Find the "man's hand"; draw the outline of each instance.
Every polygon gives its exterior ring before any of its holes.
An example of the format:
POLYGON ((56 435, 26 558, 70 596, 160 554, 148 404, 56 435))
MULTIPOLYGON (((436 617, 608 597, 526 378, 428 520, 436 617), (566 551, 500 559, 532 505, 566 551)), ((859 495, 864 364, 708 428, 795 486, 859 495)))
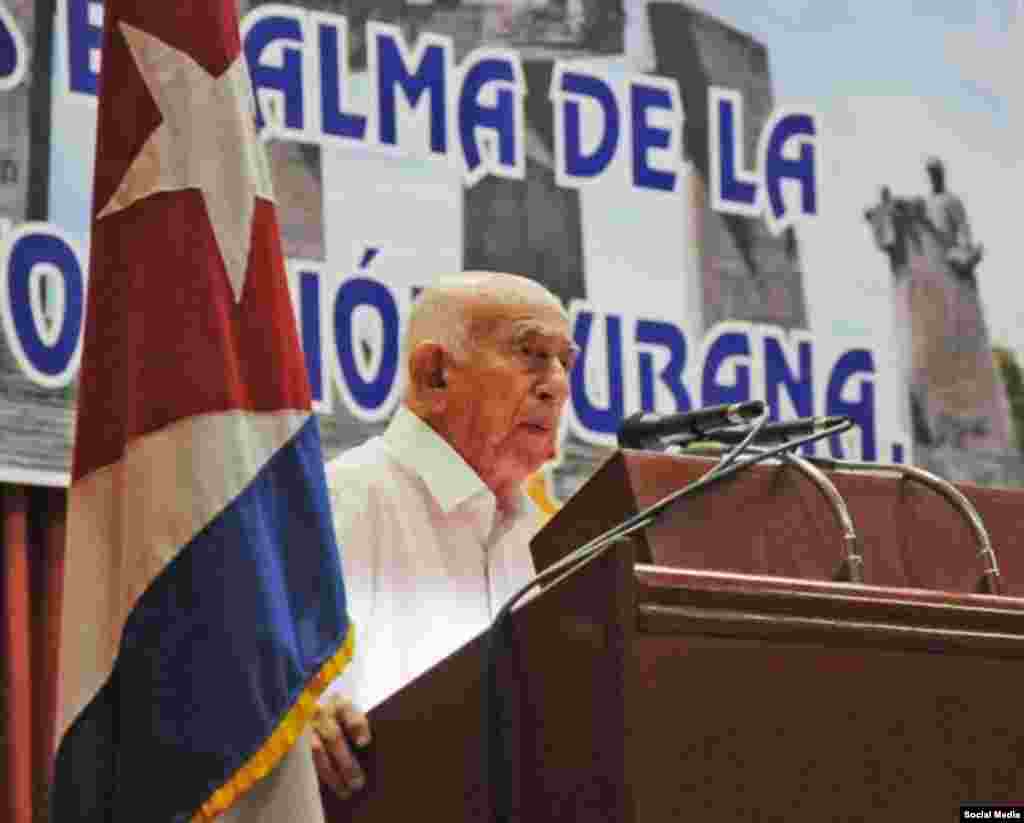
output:
POLYGON ((340 798, 346 799, 365 785, 365 776, 356 758, 352 747, 363 748, 370 743, 371 736, 367 717, 355 707, 351 700, 335 695, 318 705, 312 719, 312 747, 314 763, 319 776, 340 798))

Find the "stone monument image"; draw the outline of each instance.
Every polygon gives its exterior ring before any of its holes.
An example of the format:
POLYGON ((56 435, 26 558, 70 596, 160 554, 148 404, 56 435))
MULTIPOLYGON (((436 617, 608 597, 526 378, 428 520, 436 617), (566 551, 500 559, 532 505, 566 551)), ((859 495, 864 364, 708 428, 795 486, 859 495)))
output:
POLYGON ((886 255, 892 274, 893 321, 906 391, 906 410, 915 446, 914 459, 953 479, 998 480, 995 466, 984 468, 984 456, 998 457, 1012 451, 1008 399, 993 360, 991 342, 979 296, 977 278, 983 271, 983 247, 975 242, 963 201, 946 187, 946 169, 938 158, 930 158, 925 166, 932 189, 926 197, 894 197, 887 187, 882 187, 880 201, 865 211, 875 245, 886 255))
POLYGON ((684 127, 684 154, 696 171, 691 177, 690 195, 703 299, 703 325, 705 330, 722 320, 743 320, 777 325, 787 329, 808 327, 802 270, 796 236, 791 228, 772 236, 763 219, 721 214, 711 209, 709 187, 709 145, 708 98, 711 85, 739 91, 744 103, 743 141, 745 158, 755 158, 760 131, 775 106, 768 52, 763 44, 717 19, 680 2, 648 2, 647 9, 655 59, 654 73, 677 80, 686 116, 684 127))

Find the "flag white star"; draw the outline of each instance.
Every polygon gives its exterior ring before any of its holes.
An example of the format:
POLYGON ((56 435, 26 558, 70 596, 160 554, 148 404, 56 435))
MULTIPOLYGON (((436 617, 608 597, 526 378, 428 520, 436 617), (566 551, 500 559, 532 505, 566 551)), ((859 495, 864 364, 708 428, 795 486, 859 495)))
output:
POLYGON ((121 22, 120 26, 141 74, 163 117, 132 162, 114 194, 97 215, 99 220, 153 194, 194 188, 200 190, 236 301, 240 301, 245 282, 256 197, 273 201, 272 185, 263 146, 256 138, 252 94, 247 68, 241 53, 221 75, 214 77, 187 54, 134 27, 121 22))

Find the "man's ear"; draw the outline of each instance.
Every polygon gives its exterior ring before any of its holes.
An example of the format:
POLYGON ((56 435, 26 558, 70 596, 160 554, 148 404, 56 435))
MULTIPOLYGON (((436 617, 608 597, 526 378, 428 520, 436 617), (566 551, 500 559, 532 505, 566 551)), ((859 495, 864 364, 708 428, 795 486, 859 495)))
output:
POLYGON ((410 384, 415 394, 433 408, 442 399, 447 386, 447 372, 450 359, 444 346, 433 341, 425 341, 418 344, 410 354, 409 367, 410 384))

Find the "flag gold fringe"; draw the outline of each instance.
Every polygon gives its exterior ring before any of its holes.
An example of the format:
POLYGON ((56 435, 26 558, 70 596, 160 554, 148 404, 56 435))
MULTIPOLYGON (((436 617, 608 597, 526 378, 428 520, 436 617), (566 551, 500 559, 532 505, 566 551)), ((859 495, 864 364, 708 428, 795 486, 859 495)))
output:
POLYGON ((204 802, 193 818, 193 823, 212 820, 232 806, 245 792, 272 770, 292 747, 312 717, 318 697, 341 672, 352 658, 354 643, 354 627, 350 622, 345 640, 338 652, 322 666, 309 682, 297 700, 259 750, 204 802))

